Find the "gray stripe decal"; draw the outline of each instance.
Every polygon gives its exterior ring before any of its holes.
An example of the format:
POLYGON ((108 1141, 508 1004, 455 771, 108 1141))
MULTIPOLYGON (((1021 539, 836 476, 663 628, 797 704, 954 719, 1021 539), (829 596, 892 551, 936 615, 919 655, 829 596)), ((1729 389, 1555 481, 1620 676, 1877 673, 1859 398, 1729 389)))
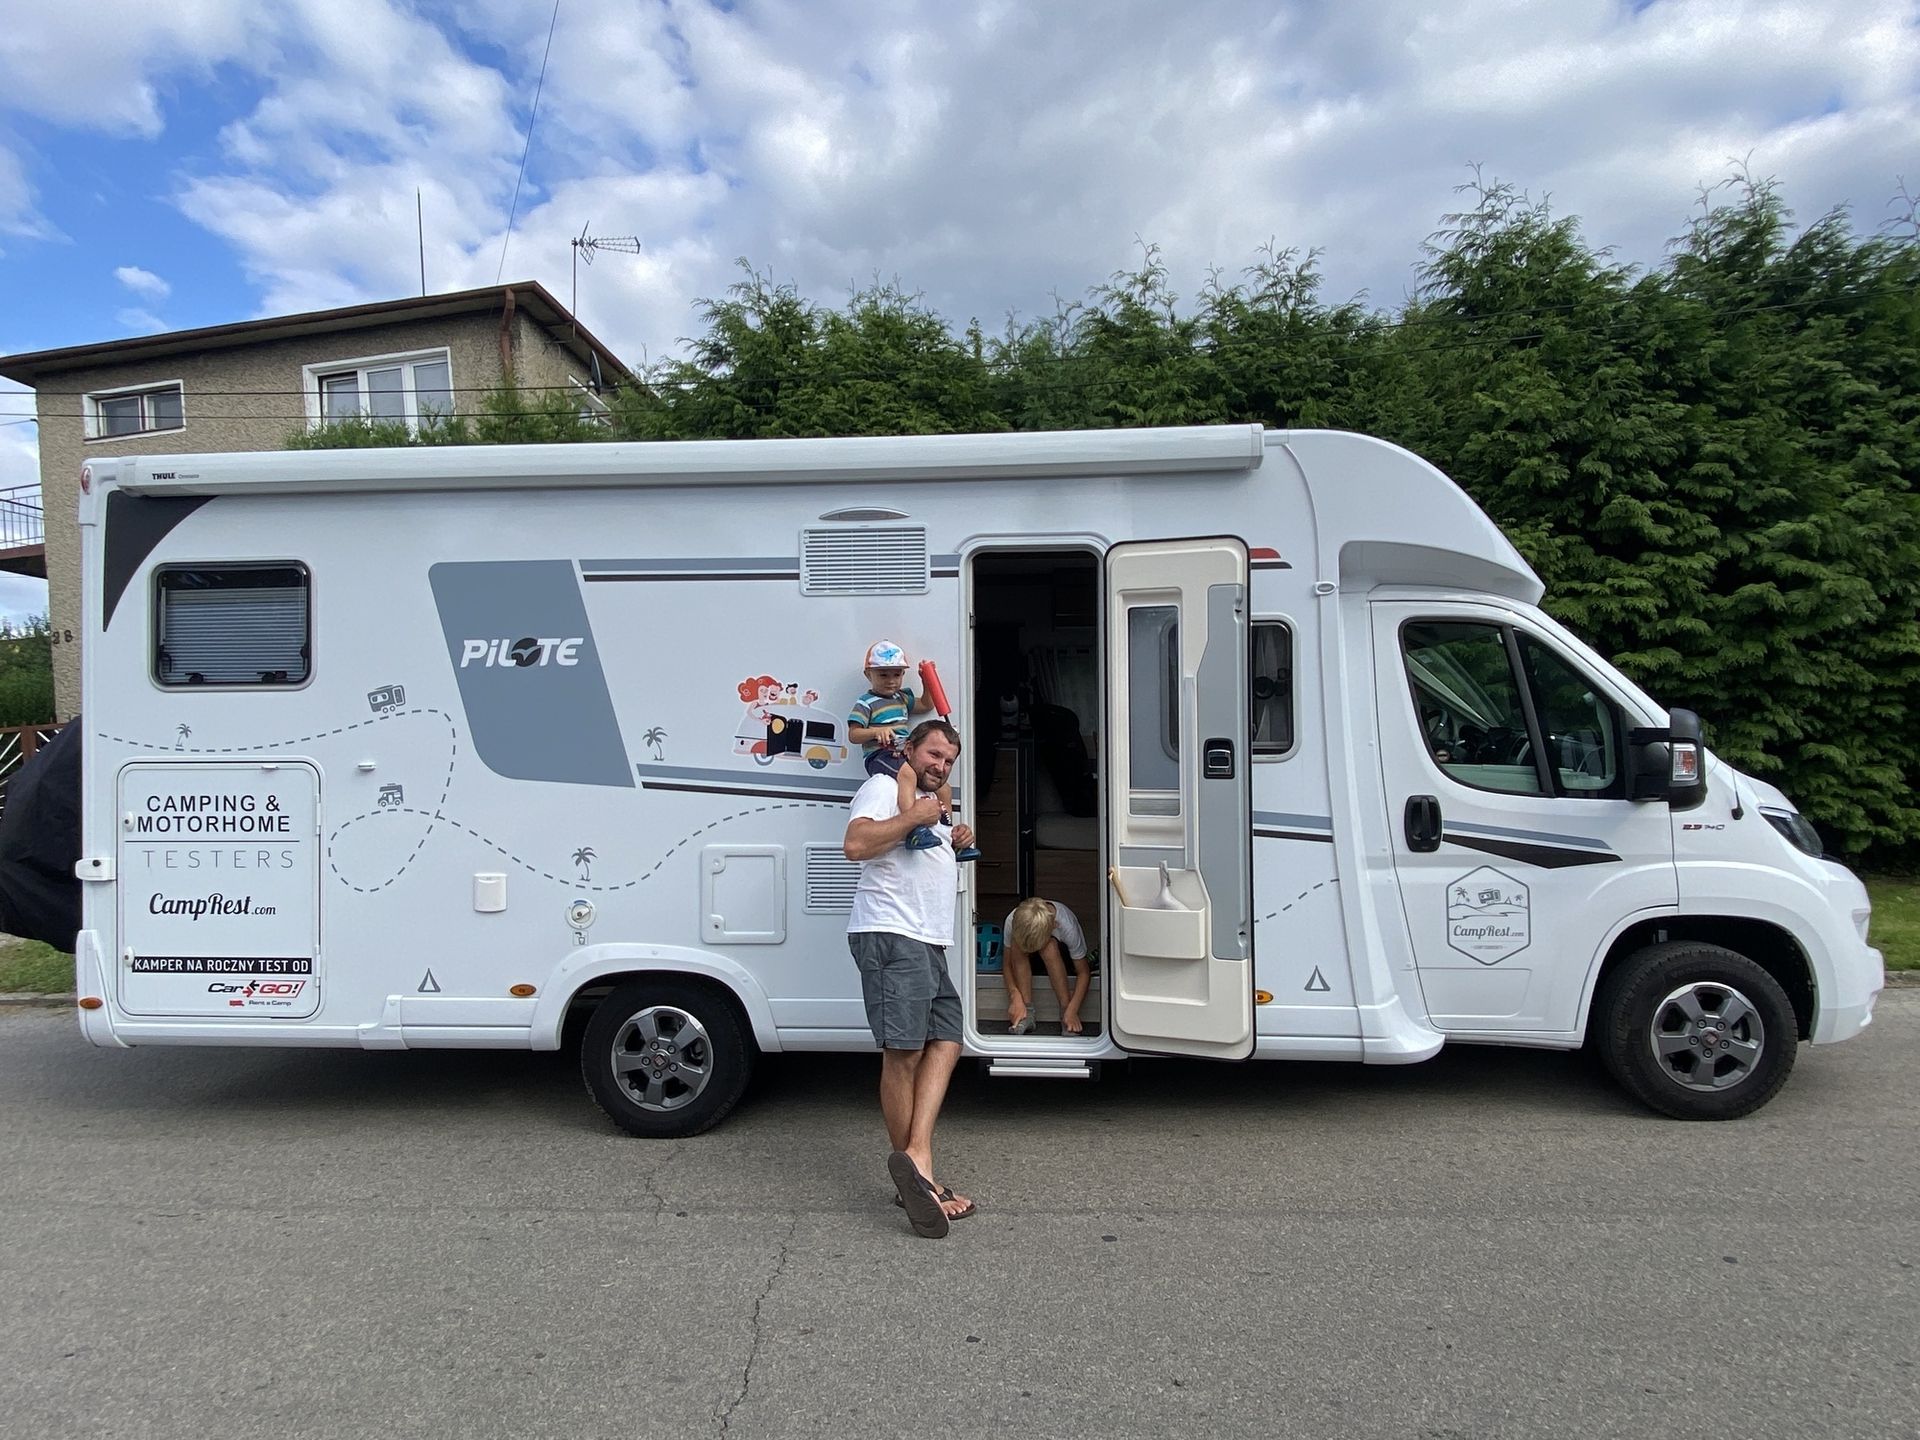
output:
POLYGON ((776 557, 710 557, 680 558, 592 559, 579 561, 582 572, 679 572, 696 571, 723 572, 739 570, 755 571, 784 570, 798 573, 800 562, 798 556, 776 557))
POLYGON ((1506 840, 1468 837, 1448 830, 1442 833, 1446 842, 1466 849, 1548 869, 1554 869, 1597 864, 1620 863, 1623 858, 1610 850, 1602 851, 1532 844, 1506 840))
POLYGON ((645 763, 635 766, 642 788, 724 787, 731 789, 750 789, 757 793, 785 793, 821 798, 850 798, 867 777, 843 778, 810 774, 783 775, 771 774, 766 770, 713 769, 645 763))
POLYGON ((1284 812, 1271 812, 1255 810, 1251 813, 1255 825, 1280 826, 1304 829, 1316 829, 1331 832, 1332 822, 1329 816, 1314 816, 1284 812))
POLYGON ((1611 853, 1611 847, 1600 839, 1508 827, 1447 821, 1444 828, 1464 833, 1507 837, 1537 843, 1571 845, 1611 853))

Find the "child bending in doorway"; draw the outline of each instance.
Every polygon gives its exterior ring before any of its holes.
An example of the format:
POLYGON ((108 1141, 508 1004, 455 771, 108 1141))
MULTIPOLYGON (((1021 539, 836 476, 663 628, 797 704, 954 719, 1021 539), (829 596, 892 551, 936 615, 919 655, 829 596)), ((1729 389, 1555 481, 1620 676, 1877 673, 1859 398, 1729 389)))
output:
POLYGON ((1083 1032, 1080 1010, 1090 989, 1091 963, 1083 930, 1077 916, 1064 904, 1035 897, 1022 901, 1007 918, 1004 928, 1004 956, 1002 969, 1008 992, 1008 1016, 1011 1034, 1026 1034, 1034 1028, 1032 1013, 1032 960, 1040 963, 1061 1006, 1062 1034, 1075 1035, 1083 1032), (1074 983, 1069 992, 1065 967, 1070 959, 1074 970, 1074 983))
MULTIPOLYGON (((909 660, 902 646, 883 639, 869 647, 862 666, 869 688, 855 703, 848 716, 847 739, 863 746, 866 772, 897 776, 901 812, 911 807, 918 793, 918 779, 902 751, 912 716, 931 712, 933 702, 904 685, 909 660)), ((903 841, 907 849, 922 850, 939 847, 941 840, 929 826, 918 826, 903 841)), ((944 823, 951 824, 952 801, 950 785, 942 784, 936 791, 944 823)), ((978 860, 979 849, 969 846, 955 850, 956 861, 978 860)))

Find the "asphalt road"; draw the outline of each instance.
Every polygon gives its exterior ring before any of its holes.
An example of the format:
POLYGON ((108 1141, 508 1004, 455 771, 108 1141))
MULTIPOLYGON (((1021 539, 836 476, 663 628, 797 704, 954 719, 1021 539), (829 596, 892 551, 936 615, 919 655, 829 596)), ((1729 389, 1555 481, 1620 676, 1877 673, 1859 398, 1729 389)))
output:
POLYGON ((963 1068, 943 1127, 942 1170, 982 1205, 942 1243, 914 1240, 889 1199, 869 1058, 795 1057, 771 1066, 732 1119, 694 1142, 639 1142, 614 1133, 555 1055, 86 1049, 64 1012, 0 1011, 0 1428, 6 1437, 131 1436, 1110 1436, 1910 1435, 1920 1419, 1920 990, 1890 991, 1870 1033, 1838 1048, 1802 1049, 1797 1073, 1768 1109, 1732 1125, 1686 1125, 1643 1114, 1575 1056, 1458 1050, 1416 1069, 1145 1064, 1096 1084, 992 1081, 963 1068))

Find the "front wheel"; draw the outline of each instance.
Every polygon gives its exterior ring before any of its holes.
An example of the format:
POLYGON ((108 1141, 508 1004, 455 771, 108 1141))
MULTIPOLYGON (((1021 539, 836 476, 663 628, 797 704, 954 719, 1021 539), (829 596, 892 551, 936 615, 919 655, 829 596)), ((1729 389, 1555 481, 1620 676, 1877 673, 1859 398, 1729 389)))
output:
POLYGON ((650 1138, 677 1138, 699 1134, 720 1122, 738 1102, 751 1074, 753 1053, 734 1008, 711 987, 673 976, 632 981, 611 992, 595 1009, 582 1037, 581 1062, 585 1083, 608 1116, 633 1135, 650 1138))
POLYGON ((1770 1100, 1789 1076, 1797 1054, 1798 1032, 1795 1012, 1779 981, 1752 960, 1724 947, 1696 942, 1675 942, 1648 947, 1632 955, 1609 978, 1596 1001, 1592 1028, 1607 1068, 1629 1093, 1656 1110, 1683 1120, 1726 1120, 1749 1114, 1770 1100))

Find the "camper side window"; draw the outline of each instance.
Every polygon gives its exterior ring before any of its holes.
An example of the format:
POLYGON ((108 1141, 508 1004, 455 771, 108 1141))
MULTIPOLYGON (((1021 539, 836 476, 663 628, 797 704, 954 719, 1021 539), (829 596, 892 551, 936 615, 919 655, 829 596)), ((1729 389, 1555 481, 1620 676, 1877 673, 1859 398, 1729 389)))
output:
POLYGON ((1292 633, 1289 625, 1275 621, 1256 621, 1251 628, 1250 736, 1253 755, 1280 756, 1291 753, 1294 747, 1294 719, 1292 633))
POLYGON ((1144 815, 1175 815, 1179 813, 1179 650, 1178 607, 1171 605, 1132 606, 1127 613, 1128 733, 1130 806, 1132 813, 1144 815))
POLYGON ((160 685, 292 686, 306 683, 310 672, 310 577, 305 567, 296 563, 162 567, 155 576, 154 675, 160 685))
POLYGON ((1460 621, 1423 621, 1406 624, 1402 632, 1403 657, 1425 743, 1434 761, 1450 778, 1476 788, 1519 794, 1546 793, 1534 756, 1529 723, 1505 628, 1494 624, 1460 621))

